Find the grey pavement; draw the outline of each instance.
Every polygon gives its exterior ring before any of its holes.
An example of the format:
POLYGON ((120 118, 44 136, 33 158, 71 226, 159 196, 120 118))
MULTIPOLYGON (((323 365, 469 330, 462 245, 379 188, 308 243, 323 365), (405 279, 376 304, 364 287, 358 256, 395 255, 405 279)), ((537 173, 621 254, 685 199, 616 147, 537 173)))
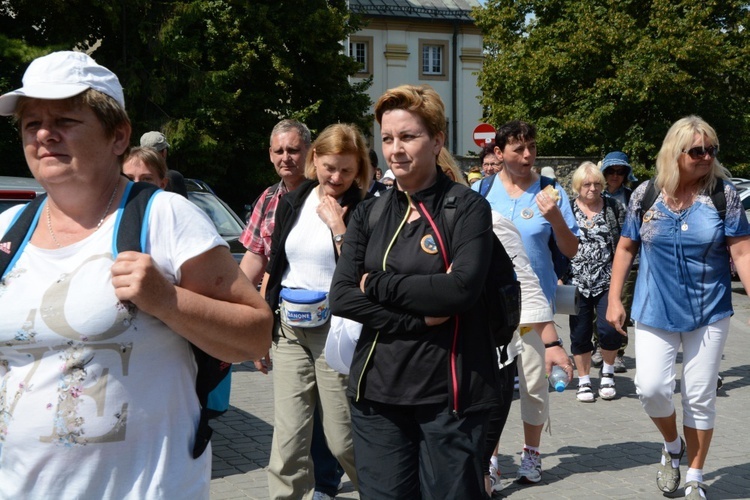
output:
MULTIPOLYGON (((634 390, 635 359, 630 345, 625 356, 628 372, 615 377, 619 397, 612 401, 597 400, 594 404, 577 403, 573 381, 564 393, 551 393, 551 424, 542 437, 543 480, 534 486, 521 486, 513 481, 520 459, 523 438, 519 403, 514 401, 500 444, 500 467, 504 489, 493 498, 532 499, 660 499, 671 497, 658 491, 655 484, 655 465, 660 456, 661 438, 641 407, 634 390)), ((212 499, 268 499, 266 474, 273 428, 272 376, 258 373, 250 363, 234 365, 231 408, 225 415, 214 421, 212 499)), ((733 296, 735 311, 721 369, 725 384, 719 392, 716 427, 704 474, 710 499, 750 499, 750 311, 750 301, 738 285, 733 296)), ((561 337, 568 343, 569 335, 567 316, 556 316, 561 337)), ((359 499, 358 495, 345 477, 344 489, 336 498, 359 499)), ((680 370, 678 366, 678 382, 676 398, 678 422, 681 426, 679 386, 680 370)), ((681 486, 671 498, 683 498, 684 492, 681 486)), ((597 373, 592 370, 593 387, 598 388, 597 373)), ((684 458, 681 467, 684 479, 687 466, 684 458)))

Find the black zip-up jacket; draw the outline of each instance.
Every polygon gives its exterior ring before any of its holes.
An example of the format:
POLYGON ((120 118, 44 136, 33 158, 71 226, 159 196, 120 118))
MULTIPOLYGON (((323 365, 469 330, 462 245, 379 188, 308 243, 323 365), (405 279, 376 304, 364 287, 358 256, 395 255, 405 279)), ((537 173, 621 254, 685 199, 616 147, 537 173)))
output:
POLYGON ((329 297, 332 313, 364 324, 352 361, 348 394, 356 400, 361 398, 388 404, 410 404, 393 399, 393 394, 374 384, 368 385, 368 375, 374 370, 383 380, 393 376, 403 385, 402 373, 420 380, 420 359, 408 357, 419 351, 418 343, 432 343, 445 351, 445 394, 443 399, 455 414, 485 410, 498 402, 498 363, 487 319, 488 306, 481 291, 488 272, 493 237, 490 206, 482 196, 469 190, 457 198, 459 202, 454 215, 454 234, 448 234, 442 210, 445 194, 453 183, 439 169, 438 178, 433 186, 412 195, 413 204, 424 206, 442 233, 452 267, 451 272, 423 275, 399 273, 402 264, 389 254, 386 271, 382 270, 383 257, 408 208, 407 195, 395 188, 380 196, 386 198, 382 213, 370 228, 369 213, 378 198, 362 203, 354 213, 348 226, 343 248, 334 276, 329 297), (425 326, 425 316, 440 317, 453 316, 447 323, 432 327, 425 326), (401 335, 405 349, 390 349, 387 336, 401 335), (360 289, 361 277, 368 272, 364 294, 360 289))
MULTIPOLYGON (((299 187, 280 198, 275 217, 275 224, 272 238, 271 251, 267 271, 269 275, 265 298, 278 320, 279 298, 281 290, 281 282, 284 272, 289 265, 286 255, 285 246, 287 238, 299 216, 299 212, 308 196, 320 183, 316 180, 306 180, 299 187)), ((348 208, 347 212, 344 217, 344 223, 348 223, 352 213, 361 200, 361 190, 354 182, 340 200, 340 204, 348 208)), ((334 247, 334 255, 336 255, 335 243, 331 234, 331 243, 334 247)))

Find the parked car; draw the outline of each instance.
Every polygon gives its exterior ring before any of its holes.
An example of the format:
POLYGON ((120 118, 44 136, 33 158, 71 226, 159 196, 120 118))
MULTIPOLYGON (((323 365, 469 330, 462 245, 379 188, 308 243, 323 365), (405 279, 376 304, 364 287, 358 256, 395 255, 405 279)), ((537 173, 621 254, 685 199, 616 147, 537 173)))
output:
MULTIPOLYGON (((245 226, 242 220, 226 203, 221 200, 205 182, 193 179, 185 179, 188 192, 188 199, 204 211, 212 221, 220 234, 229 244, 233 256, 239 264, 246 250, 238 240, 245 226)), ((0 212, 20 203, 27 203, 39 195, 44 193, 44 189, 34 178, 0 176, 0 212)))
POLYGON ((45 193, 42 187, 34 178, 4 176, 0 176, 0 213, 15 205, 22 203, 27 203, 40 194, 45 193))
POLYGON ((750 181, 746 181, 748 182, 736 183, 735 185, 741 200, 744 208, 749 219, 750 219, 750 181))
POLYGON ((186 178, 185 181, 188 193, 188 198, 205 212, 213 222, 219 233, 229 244, 233 256, 239 264, 246 251, 243 245, 239 242, 239 238, 246 224, 243 221, 224 201, 220 199, 206 183, 200 180, 186 178))

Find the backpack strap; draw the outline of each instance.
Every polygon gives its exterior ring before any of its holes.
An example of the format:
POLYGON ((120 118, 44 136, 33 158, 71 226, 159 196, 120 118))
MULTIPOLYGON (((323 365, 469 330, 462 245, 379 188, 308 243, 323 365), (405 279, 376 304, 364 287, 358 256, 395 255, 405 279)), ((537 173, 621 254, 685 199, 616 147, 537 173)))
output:
POLYGON ((726 198, 724 190, 724 183, 723 179, 716 179, 716 182, 712 191, 710 197, 720 217, 724 222, 726 213, 726 198))
POLYGON ((47 195, 45 193, 35 198, 17 213, 9 228, 0 242, 0 278, 13 268, 23 249, 28 242, 34 229, 38 223, 47 195))
POLYGON ((480 195, 486 198, 493 184, 495 179, 498 174, 494 174, 488 177, 484 177, 480 182, 479 191, 480 195))
POLYGON ((131 183, 127 186, 120 205, 123 210, 119 211, 115 227, 115 234, 113 240, 113 256, 116 257, 119 252, 130 251, 144 252, 145 247, 148 224, 144 223, 148 219, 154 195, 159 189, 154 185, 143 182, 131 183))
POLYGON ((639 217, 641 220, 643 217, 643 213, 649 210, 653 205, 657 198, 659 193, 657 192, 655 184, 653 179, 650 179, 647 184, 641 203, 639 217))
MULTIPOLYGON (((717 179, 713 189, 709 195, 722 221, 724 221, 726 214, 726 197, 724 191, 724 183, 723 179, 717 179)), ((649 179, 647 186, 642 199, 639 217, 643 218, 643 213, 647 211, 651 208, 658 197, 658 193, 653 179, 649 179)))
POLYGON ((372 206, 368 215, 368 238, 377 222, 381 217, 388 199, 393 196, 393 188, 385 193, 378 197, 376 199, 372 204, 372 206))

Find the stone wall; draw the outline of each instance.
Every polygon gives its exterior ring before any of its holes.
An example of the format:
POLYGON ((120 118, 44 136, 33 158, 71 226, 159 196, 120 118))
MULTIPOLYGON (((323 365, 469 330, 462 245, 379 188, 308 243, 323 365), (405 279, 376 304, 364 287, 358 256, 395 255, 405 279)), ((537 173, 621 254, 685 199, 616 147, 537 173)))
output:
MULTIPOLYGON (((598 157, 557 156, 541 156, 536 158, 535 167, 538 171, 542 168, 547 166, 551 167, 555 170, 557 181, 564 187, 571 198, 577 195, 571 191, 571 178, 574 171, 585 161, 591 161, 596 163, 602 159, 598 157)), ((469 168, 476 165, 480 166, 478 157, 456 157, 456 160, 463 171, 468 172, 469 168)))

